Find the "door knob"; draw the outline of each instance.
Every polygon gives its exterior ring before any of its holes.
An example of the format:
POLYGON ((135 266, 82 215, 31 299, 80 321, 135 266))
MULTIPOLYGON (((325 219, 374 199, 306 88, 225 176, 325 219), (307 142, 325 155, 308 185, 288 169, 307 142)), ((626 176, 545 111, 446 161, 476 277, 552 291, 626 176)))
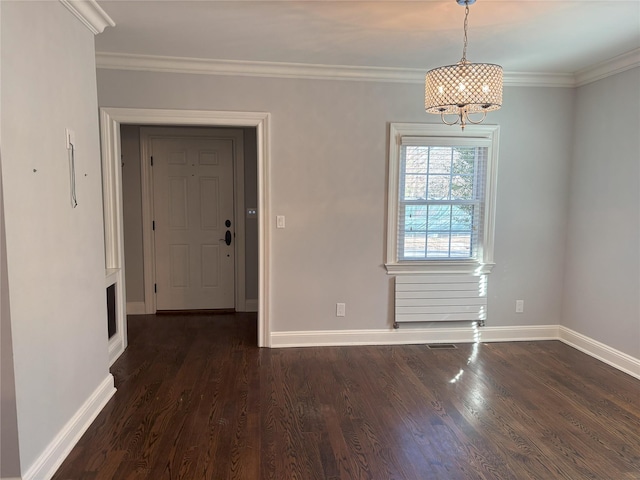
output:
POLYGON ((223 241, 227 244, 225 245, 230 245, 232 240, 232 235, 230 231, 228 229, 225 234, 225 238, 224 239, 220 239, 220 241, 223 241))

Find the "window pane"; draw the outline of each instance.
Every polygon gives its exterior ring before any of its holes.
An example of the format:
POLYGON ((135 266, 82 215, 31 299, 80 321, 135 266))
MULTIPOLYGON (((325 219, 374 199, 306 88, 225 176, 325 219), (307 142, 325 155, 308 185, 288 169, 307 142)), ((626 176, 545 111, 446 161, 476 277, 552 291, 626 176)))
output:
POLYGON ((404 200, 415 200, 424 199, 426 195, 426 190, 427 178, 425 175, 421 175, 407 174, 405 177, 404 200))
POLYGON ((456 258, 469 258, 471 255, 471 233, 452 233, 451 238, 451 247, 450 256, 456 258))
POLYGON ((405 217, 404 230, 408 232, 413 231, 420 231, 424 232, 426 230, 427 208, 425 205, 409 205, 405 207, 405 217))
POLYGON ((427 257, 432 258, 445 258, 449 256, 449 244, 450 238, 449 234, 433 234, 431 233, 427 235, 427 257))
POLYGON ((442 174, 447 174, 451 173, 452 147, 430 147, 429 168, 429 174, 439 173, 442 174))
POLYGON ((397 226, 392 232, 396 239, 390 241, 396 246, 396 251, 388 255, 397 260, 403 260, 410 264, 422 260, 454 260, 474 259, 477 254, 486 254, 483 243, 485 236, 483 228, 485 221, 485 190, 487 165, 491 161, 489 139, 494 140, 496 127, 491 134, 482 134, 477 143, 471 138, 462 139, 457 146, 456 134, 430 125, 424 126, 425 134, 411 126, 404 136, 404 125, 396 126, 391 130, 396 140, 398 133, 402 133, 400 142, 391 142, 389 159, 394 179, 398 173, 398 195, 389 201, 390 214, 397 218, 397 226), (438 133, 431 135, 425 133, 438 133))
POLYGON ((455 175, 451 177, 451 199, 456 199, 473 200, 473 187, 474 181, 473 176, 455 175))
POLYGON ((473 225, 473 217, 474 205, 454 205, 452 208, 451 231, 464 231, 471 232, 473 225))
POLYGON ((423 147, 407 146, 406 148, 405 169, 406 173, 426 173, 428 167, 429 147, 423 147))
POLYGON ((476 147, 455 147, 453 157, 453 165, 452 172, 455 174, 473 174, 474 170, 474 165, 476 153, 476 147))
POLYGON ((404 237, 404 258, 425 258, 426 241, 425 240, 425 233, 407 232, 404 237))
POLYGON ((447 175, 429 175, 428 180, 428 193, 427 200, 449 200, 450 191, 451 177, 447 175))
POLYGON ((428 209, 428 231, 440 230, 449 231, 450 227, 451 217, 451 205, 430 205, 428 209))

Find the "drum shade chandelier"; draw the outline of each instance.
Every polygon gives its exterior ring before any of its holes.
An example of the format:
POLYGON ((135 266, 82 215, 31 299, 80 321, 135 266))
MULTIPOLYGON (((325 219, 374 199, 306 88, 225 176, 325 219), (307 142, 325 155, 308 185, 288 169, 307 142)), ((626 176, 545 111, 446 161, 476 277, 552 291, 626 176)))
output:
POLYGON ((503 69, 499 65, 484 63, 471 63, 466 58, 469 5, 473 4, 477 0, 456 0, 458 4, 465 7, 464 32, 464 44, 462 58, 457 64, 444 66, 427 71, 425 82, 425 109, 427 113, 440 114, 443 122, 448 125, 460 124, 463 130, 467 123, 478 124, 484 120, 487 112, 500 109, 502 102, 503 78, 503 69), (457 115, 456 121, 447 121, 445 115, 457 115), (471 119, 470 114, 478 114, 482 116, 471 119))

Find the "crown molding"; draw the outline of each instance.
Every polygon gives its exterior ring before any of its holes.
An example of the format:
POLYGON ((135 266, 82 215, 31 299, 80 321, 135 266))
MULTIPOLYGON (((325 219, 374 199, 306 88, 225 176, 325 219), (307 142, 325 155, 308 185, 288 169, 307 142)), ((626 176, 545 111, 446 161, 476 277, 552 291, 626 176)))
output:
POLYGON ((380 67, 337 66, 331 65, 276 62, 248 61, 209 59, 111 53, 109 52, 96 52, 96 68, 196 74, 249 76, 264 77, 369 81, 404 83, 423 83, 425 71, 418 69, 408 69, 380 67))
MULTIPOLYGON (((214 75, 229 75, 278 78, 311 79, 383 82, 413 84, 423 84, 426 69, 371 67, 271 62, 227 60, 112 53, 113 52, 96 52, 96 68, 123 70, 214 75)), ((583 70, 576 74, 564 73, 504 72, 504 85, 515 87, 566 87, 570 88, 592 82, 640 65, 640 48, 591 68, 583 70)))
POLYGON ((607 61, 595 65, 586 69, 576 72, 575 77, 575 82, 576 86, 582 86, 621 72, 640 66, 640 48, 639 48, 613 58, 607 61))
POLYGON ((561 73, 546 73, 524 72, 504 72, 504 86, 531 87, 569 87, 571 88, 575 86, 575 78, 573 74, 561 73))
POLYGON ((95 0, 58 0, 75 16, 95 35, 103 32, 107 26, 115 27, 115 23, 103 9, 99 5, 95 0))

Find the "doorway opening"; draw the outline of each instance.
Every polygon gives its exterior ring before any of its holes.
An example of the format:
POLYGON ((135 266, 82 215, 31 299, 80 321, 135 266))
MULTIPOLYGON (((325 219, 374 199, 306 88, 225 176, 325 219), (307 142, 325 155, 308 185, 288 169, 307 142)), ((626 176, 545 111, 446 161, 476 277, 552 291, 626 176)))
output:
MULTIPOLYGON (((269 240, 268 222, 269 214, 268 202, 269 182, 268 174, 269 154, 268 135, 270 118, 268 113, 197 111, 140 109, 101 108, 101 129, 105 223, 105 258, 107 274, 119 293, 116 297, 116 307, 117 313, 116 332, 109 341, 109 357, 112 364, 126 348, 126 316, 127 302, 124 288, 126 281, 124 272, 125 262, 122 161, 122 147, 121 126, 134 125, 185 127, 207 127, 240 128, 244 131, 254 132, 255 146, 255 205, 246 203, 243 214, 250 208, 249 216, 256 210, 255 227, 257 242, 257 279, 256 283, 257 297, 245 296, 248 304, 243 308, 258 311, 258 347, 270 347, 268 280, 269 264, 268 248, 269 240)), ((246 263, 253 261, 245 256, 246 263)), ((142 308, 140 303, 132 308, 142 308)), ((247 290, 253 288, 246 283, 247 290)))
POLYGON ((257 148, 255 128, 153 127, 122 124, 121 129, 121 143, 127 302, 127 314, 152 314, 158 311, 220 310, 249 312, 258 310, 257 148))

